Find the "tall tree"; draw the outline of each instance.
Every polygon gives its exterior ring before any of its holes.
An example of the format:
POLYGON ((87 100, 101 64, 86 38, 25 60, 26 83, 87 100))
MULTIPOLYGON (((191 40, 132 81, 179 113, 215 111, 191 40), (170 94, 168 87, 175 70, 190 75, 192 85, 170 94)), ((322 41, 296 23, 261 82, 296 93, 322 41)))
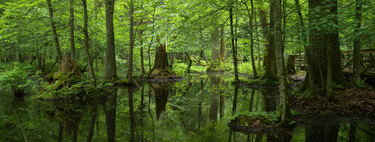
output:
POLYGON ((108 80, 117 79, 118 77, 116 71, 116 66, 115 51, 115 47, 114 40, 115 42, 114 31, 113 20, 114 8, 115 0, 105 0, 105 4, 106 22, 106 30, 107 44, 106 57, 105 74, 105 78, 108 80))
POLYGON ((234 65, 235 81, 236 82, 238 83, 239 82, 238 71, 238 67, 237 54, 237 50, 235 46, 235 42, 233 22, 233 3, 232 3, 230 8, 229 11, 230 21, 231 37, 232 53, 233 53, 234 65))
POLYGON ((273 45, 274 40, 274 36, 271 36, 272 32, 270 32, 272 27, 274 26, 273 21, 273 3, 271 0, 270 11, 270 23, 268 23, 267 17, 267 13, 264 8, 265 6, 264 2, 262 0, 258 0, 258 1, 261 5, 259 8, 259 17, 262 30, 262 34, 263 40, 267 40, 266 44, 265 42, 264 44, 265 48, 263 64, 265 68, 265 73, 263 77, 265 79, 276 81, 277 79, 275 55, 274 44, 273 45))
POLYGON ((211 32, 211 38, 210 36, 211 42, 211 62, 210 67, 206 70, 209 71, 215 71, 217 67, 221 64, 220 59, 221 55, 220 54, 220 43, 219 38, 220 32, 216 24, 213 28, 213 30, 211 32))
POLYGON ((339 45, 338 29, 337 4, 337 0, 320 1, 322 0, 309 0, 309 41, 309 45, 306 51, 307 60, 308 66, 308 72, 309 76, 306 82, 310 88, 310 92, 313 96, 317 95, 321 95, 326 96, 330 98, 329 95, 332 89, 333 83, 337 85, 345 86, 345 79, 341 67, 341 61, 340 57, 341 55, 339 45))
POLYGON ((356 11, 355 9, 356 20, 355 20, 357 23, 356 27, 354 30, 354 36, 355 34, 354 40, 353 59, 353 80, 356 85, 360 85, 360 78, 361 72, 360 68, 361 57, 360 53, 361 45, 361 39, 360 32, 362 21, 362 0, 356 0, 356 11))
POLYGON ((133 31, 134 23, 134 5, 133 0, 130 0, 130 7, 129 11, 130 15, 130 27, 129 34, 130 38, 129 43, 130 41, 129 46, 129 52, 128 67, 128 71, 127 78, 128 76, 128 81, 131 85, 133 82, 132 76, 133 68, 133 56, 134 40, 134 29, 133 31))
POLYGON ((53 36, 55 46, 57 55, 57 60, 60 64, 61 63, 62 57, 60 47, 58 36, 56 31, 56 27, 54 21, 53 9, 52 7, 51 0, 47 0, 47 3, 49 12, 49 16, 51 28, 53 36))
POLYGON ((286 124, 288 117, 289 112, 287 98, 287 89, 286 85, 287 81, 286 78, 287 78, 285 70, 284 61, 282 39, 281 19, 281 0, 274 0, 275 2, 274 12, 275 20, 275 48, 277 67, 277 72, 279 84, 280 100, 280 106, 281 124, 286 124))
POLYGON ((84 44, 85 42, 84 50, 87 60, 89 71, 90 78, 93 85, 94 86, 96 86, 96 79, 93 67, 93 61, 89 50, 90 46, 90 40, 88 30, 88 19, 87 4, 87 0, 82 0, 84 11, 84 26, 83 30, 85 39, 84 44))
POLYGON ((69 25, 70 29, 70 38, 71 54, 71 58, 74 62, 76 58, 75 48, 74 33, 74 0, 70 0, 69 3, 70 9, 69 7, 70 13, 69 25))
POLYGON ((246 2, 243 2, 244 6, 245 5, 248 15, 249 20, 250 36, 250 47, 251 57, 251 61, 253 73, 254 78, 257 78, 257 73, 255 64, 254 55, 254 44, 253 27, 254 10, 254 7, 253 0, 249 1, 251 2, 251 14, 249 8, 246 2))

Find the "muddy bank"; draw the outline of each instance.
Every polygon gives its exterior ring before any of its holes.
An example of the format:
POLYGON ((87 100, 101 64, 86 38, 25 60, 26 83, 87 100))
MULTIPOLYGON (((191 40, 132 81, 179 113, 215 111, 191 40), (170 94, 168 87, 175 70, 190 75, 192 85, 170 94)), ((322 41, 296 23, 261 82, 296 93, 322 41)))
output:
POLYGON ((291 101, 293 108, 294 108, 302 112, 306 112, 308 114, 331 115, 347 116, 351 116, 366 117, 375 118, 375 91, 367 89, 366 90, 356 89, 350 89, 346 90, 338 91, 335 97, 334 101, 329 101, 324 97, 318 96, 315 100, 311 100, 311 98, 301 98, 298 96, 294 97, 291 101))

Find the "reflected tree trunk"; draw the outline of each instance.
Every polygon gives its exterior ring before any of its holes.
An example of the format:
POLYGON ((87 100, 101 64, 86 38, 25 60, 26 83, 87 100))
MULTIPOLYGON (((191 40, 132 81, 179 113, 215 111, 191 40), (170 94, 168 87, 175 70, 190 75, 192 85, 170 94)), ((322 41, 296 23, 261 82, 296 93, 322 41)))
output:
POLYGON ((58 142, 62 142, 63 138, 63 130, 64 132, 63 128, 64 130, 62 122, 59 122, 59 129, 58 142))
POLYGON ((114 93, 109 95, 107 99, 108 99, 105 104, 104 108, 105 114, 106 127, 107 133, 107 138, 108 142, 115 142, 115 130, 116 132, 115 124, 116 116, 117 98, 117 90, 114 90, 114 93))
POLYGON ((97 108, 95 105, 95 107, 91 109, 90 114, 91 112, 91 118, 90 123, 89 134, 87 138, 87 142, 91 142, 93 137, 94 132, 94 128, 97 115, 97 108))
POLYGON ((357 129, 357 123, 356 122, 352 122, 351 124, 350 122, 349 137, 349 142, 355 142, 356 141, 357 129))
POLYGON ((159 120, 161 113, 166 112, 166 107, 168 100, 168 96, 170 89, 171 84, 167 82, 152 82, 151 85, 154 90, 155 98, 156 110, 156 114, 157 120, 159 120))
POLYGON ((322 122, 312 121, 313 122, 308 122, 306 126, 305 127, 305 141, 308 142, 336 142, 337 140, 339 130, 340 126, 339 124, 323 124, 322 122))
POLYGON ((135 122, 134 115, 133 100, 133 92, 132 88, 128 88, 128 93, 129 109, 130 125, 130 142, 134 142, 135 141, 134 137, 135 133, 135 122))

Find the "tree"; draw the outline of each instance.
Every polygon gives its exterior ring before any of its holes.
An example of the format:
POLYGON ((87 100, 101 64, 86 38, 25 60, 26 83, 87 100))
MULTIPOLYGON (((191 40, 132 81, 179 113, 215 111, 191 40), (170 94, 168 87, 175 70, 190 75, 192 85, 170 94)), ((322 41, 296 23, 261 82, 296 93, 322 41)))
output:
POLYGON ((306 51, 307 61, 308 65, 307 69, 308 73, 308 79, 305 80, 310 88, 311 96, 319 95, 326 96, 331 98, 330 93, 332 90, 333 84, 338 85, 345 86, 345 81, 341 66, 341 55, 339 45, 338 29, 336 25, 338 25, 337 12, 337 1, 335 0, 324 1, 316 0, 309 0, 309 41, 309 45, 306 51))
POLYGON ((90 40, 88 30, 88 22, 87 5, 87 0, 82 0, 84 11, 84 26, 83 30, 85 39, 84 44, 85 44, 84 49, 84 50, 87 60, 89 71, 90 78, 93 85, 94 86, 96 86, 96 79, 93 67, 93 61, 89 50, 90 46, 90 40))
POLYGON ((251 57, 251 61, 253 73, 254 78, 257 78, 257 73, 255 64, 254 53, 254 44, 253 29, 253 25, 254 11, 254 7, 253 0, 251 0, 251 14, 249 8, 246 2, 243 2, 243 3, 245 6, 248 14, 249 20, 250 36, 250 45, 251 57))
POLYGON ((235 45, 235 40, 233 26, 233 3, 232 3, 230 8, 229 10, 230 20, 231 36, 232 53, 233 53, 234 70, 235 78, 235 82, 239 82, 238 72, 238 68, 237 53, 237 49, 235 45))
POLYGON ((360 81, 361 69, 360 65, 361 59, 360 51, 361 47, 361 38, 360 33, 362 21, 362 0, 356 0, 356 7, 355 11, 356 23, 357 21, 356 27, 354 30, 355 39, 354 40, 353 59, 353 80, 356 85, 360 85, 361 84, 360 81))
POLYGON ((285 66, 283 52, 282 38, 281 19, 281 0, 274 0, 275 2, 275 9, 274 13, 275 19, 275 48, 277 67, 277 72, 279 84, 280 100, 280 106, 281 124, 286 124, 290 111, 288 106, 287 93, 287 86, 286 88, 287 82, 287 78, 285 70, 285 66))
POLYGON ((55 46, 57 55, 57 61, 60 63, 62 59, 62 57, 60 47, 58 36, 56 31, 56 27, 54 21, 53 9, 52 7, 51 0, 47 0, 47 4, 49 13, 50 24, 53 36, 55 46))
POLYGON ((277 79, 275 55, 274 44, 274 36, 270 35, 274 33, 271 32, 274 25, 273 20, 273 13, 274 15, 273 9, 274 5, 272 1, 271 0, 270 9, 270 23, 268 23, 266 12, 264 9, 264 3, 262 0, 258 0, 261 5, 259 9, 259 17, 261 25, 262 31, 262 37, 267 40, 267 43, 264 43, 265 46, 264 59, 265 75, 264 73, 263 79, 267 79, 269 80, 276 81, 277 79), (266 26, 269 25, 268 27, 266 26))
POLYGON ((114 40, 115 42, 114 31, 113 20, 114 8, 115 0, 105 0, 105 4, 106 22, 106 30, 107 44, 106 57, 105 74, 105 78, 108 80, 117 79, 116 66, 115 51, 115 47, 114 40))
POLYGON ((130 41, 129 46, 129 52, 128 67, 128 71, 127 78, 128 76, 128 81, 131 85, 133 82, 132 76, 133 68, 133 56, 134 40, 134 29, 133 31, 134 23, 134 5, 133 0, 130 0, 130 7, 129 11, 130 15, 130 25, 129 36, 130 38, 129 43, 130 41))
POLYGON ((70 9, 69 7, 70 13, 69 25, 70 29, 70 41, 71 53, 71 57, 70 57, 74 62, 76 58, 75 44, 74 37, 74 0, 70 0, 69 3, 70 9))

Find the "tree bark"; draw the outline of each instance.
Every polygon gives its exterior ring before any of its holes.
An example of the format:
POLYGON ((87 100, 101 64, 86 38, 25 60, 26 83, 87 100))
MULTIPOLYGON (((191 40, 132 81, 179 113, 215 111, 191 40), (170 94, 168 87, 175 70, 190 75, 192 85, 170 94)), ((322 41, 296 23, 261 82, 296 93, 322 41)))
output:
POLYGON ((355 12, 356 16, 356 20, 357 24, 355 29, 354 32, 355 38, 354 36, 354 40, 353 59, 353 81, 356 85, 360 85, 361 83, 360 84, 361 66, 360 68, 361 58, 360 52, 361 46, 361 37, 359 33, 361 28, 362 20, 362 0, 356 0, 356 8, 355 12))
POLYGON ((53 9, 51 4, 51 0, 47 0, 47 3, 49 12, 49 16, 51 28, 54 40, 57 56, 57 59, 59 63, 61 63, 62 57, 60 47, 58 36, 57 34, 55 25, 54 20, 53 9))
MULTIPOLYGON (((263 32, 263 36, 262 36, 264 40, 267 40, 267 43, 264 43, 265 49, 264 55, 263 64, 265 68, 265 73, 263 77, 265 79, 275 81, 277 80, 276 71, 275 55, 274 50, 274 43, 273 45, 274 40, 274 36, 271 36, 272 33, 270 28, 273 27, 274 23, 273 22, 273 2, 271 2, 270 11, 271 12, 270 17, 270 21, 269 25, 268 23, 266 15, 266 11, 262 8, 263 6, 260 7, 259 12, 259 17, 261 25, 262 30, 263 32)), ((261 5, 264 5, 262 0, 258 0, 261 5)))
POLYGON ((206 70, 209 71, 215 71, 220 64, 221 64, 220 59, 220 48, 219 33, 220 33, 218 28, 217 27, 213 27, 215 28, 211 31, 211 62, 210 67, 206 70))
POLYGON ((251 14, 248 7, 245 1, 244 4, 246 7, 249 19, 250 36, 250 45, 251 57, 251 61, 253 72, 254 79, 255 78, 257 78, 257 73, 255 64, 254 55, 254 47, 253 26, 254 10, 253 0, 251 0, 251 14))
POLYGON ((84 44, 85 42, 84 51, 86 56, 89 69, 89 73, 91 81, 93 86, 96 86, 96 79, 93 67, 93 61, 89 50, 90 46, 90 40, 88 30, 88 23, 87 0, 82 0, 83 4, 84 12, 84 26, 83 30, 85 39, 84 44))
POLYGON ((231 41, 233 56, 234 62, 233 60, 234 64, 234 67, 235 81, 237 83, 239 82, 238 71, 238 67, 237 54, 237 50, 235 46, 235 42, 233 22, 233 4, 232 4, 230 9, 229 12, 230 20, 231 36, 231 41))
POLYGON ((74 0, 70 0, 69 3, 70 9, 69 7, 70 11, 70 17, 69 21, 70 33, 70 39, 71 53, 71 57, 70 57, 74 62, 76 58, 75 46, 74 37, 74 0))
POLYGON ((221 39, 220 43, 221 41, 220 52, 220 62, 223 63, 224 63, 225 53, 225 30, 223 25, 221 28, 221 39))
POLYGON ((132 84, 133 82, 132 76, 133 68, 133 56, 134 40, 134 14, 133 16, 134 11, 134 7, 133 0, 130 0, 130 12, 129 10, 130 16, 130 29, 129 34, 130 38, 129 43, 130 41, 129 46, 129 51, 128 68, 128 73, 127 75, 129 84, 132 84))
POLYGON ((312 96, 319 95, 330 97, 329 95, 332 88, 332 84, 340 85, 345 88, 345 79, 341 67, 341 55, 339 47, 339 31, 336 27, 331 25, 338 25, 337 10, 337 0, 330 0, 325 2, 318 0, 309 0, 309 22, 310 26, 309 39, 309 46, 306 51, 307 60, 308 66, 308 74, 309 78, 306 80, 310 88, 310 92, 312 96), (328 11, 323 9, 324 6, 329 6, 328 11), (328 27, 320 26, 322 25, 329 25, 328 27), (324 18, 328 20, 320 20, 324 18))
POLYGON ((115 47, 114 40, 115 42, 114 31, 113 20, 114 8, 115 0, 105 0, 106 25, 106 29, 107 45, 106 57, 105 74, 105 78, 108 80, 117 79, 116 66, 115 51, 115 47))
POLYGON ((284 125, 286 124, 288 118, 288 114, 290 113, 288 108, 287 91, 286 85, 287 81, 286 79, 287 77, 285 71, 284 61, 282 41, 281 16, 281 0, 274 0, 275 5, 274 9, 275 23, 275 49, 277 65, 277 72, 279 84, 280 100, 280 106, 281 124, 284 125))
POLYGON ((265 69, 265 74, 264 78, 273 81, 277 81, 277 72, 276 65, 275 46, 275 37, 274 26, 275 26, 274 22, 275 18, 274 14, 275 1, 273 0, 271 0, 270 5, 270 18, 268 34, 268 46, 266 49, 266 51, 264 59, 265 69))

